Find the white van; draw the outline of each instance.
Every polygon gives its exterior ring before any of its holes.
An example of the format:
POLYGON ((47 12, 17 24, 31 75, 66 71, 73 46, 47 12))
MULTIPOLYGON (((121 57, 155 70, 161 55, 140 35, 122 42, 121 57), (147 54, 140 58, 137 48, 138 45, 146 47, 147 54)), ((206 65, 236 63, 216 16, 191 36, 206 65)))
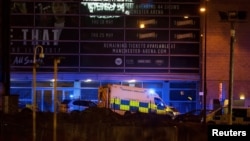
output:
POLYGON ((98 94, 98 107, 103 107, 108 108, 119 114, 123 115, 128 114, 139 112, 142 113, 154 113, 162 115, 167 115, 174 116, 178 114, 179 114, 178 110, 173 107, 166 105, 165 103, 158 94, 153 91, 150 90, 150 89, 134 87, 129 86, 117 85, 113 84, 111 85, 103 86, 99 87, 98 94))

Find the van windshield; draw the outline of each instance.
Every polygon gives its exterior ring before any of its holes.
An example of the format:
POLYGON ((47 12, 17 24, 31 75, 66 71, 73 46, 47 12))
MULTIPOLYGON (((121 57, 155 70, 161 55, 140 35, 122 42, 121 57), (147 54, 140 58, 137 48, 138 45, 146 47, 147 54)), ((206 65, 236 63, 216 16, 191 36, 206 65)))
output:
POLYGON ((166 105, 162 100, 163 99, 158 98, 154 98, 155 104, 156 104, 158 109, 165 109, 166 105))

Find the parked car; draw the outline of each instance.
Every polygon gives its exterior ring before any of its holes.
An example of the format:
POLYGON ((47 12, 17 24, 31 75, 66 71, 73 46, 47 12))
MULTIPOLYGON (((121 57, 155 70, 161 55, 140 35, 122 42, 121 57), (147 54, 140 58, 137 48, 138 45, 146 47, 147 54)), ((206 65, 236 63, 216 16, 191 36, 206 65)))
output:
POLYGON ((80 99, 74 100, 67 99, 63 100, 60 104, 59 108, 59 112, 66 113, 79 112, 91 107, 97 107, 97 104, 95 102, 87 100, 78 100, 80 99))
MULTIPOLYGON (((186 113, 177 115, 174 120, 180 122, 201 122, 199 123, 203 122, 204 118, 204 109, 196 109, 191 111, 190 111, 186 113)), ((213 121, 212 120, 213 117, 217 111, 218 110, 208 110, 207 108, 206 113, 206 121, 207 123, 211 123, 211 125, 213 121)))

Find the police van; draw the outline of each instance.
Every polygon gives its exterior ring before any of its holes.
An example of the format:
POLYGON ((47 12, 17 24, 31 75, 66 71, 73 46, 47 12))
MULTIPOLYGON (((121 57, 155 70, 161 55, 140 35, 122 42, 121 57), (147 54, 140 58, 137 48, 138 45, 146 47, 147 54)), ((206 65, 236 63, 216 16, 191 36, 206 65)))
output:
POLYGON ((108 108, 119 114, 123 115, 130 114, 138 112, 143 113, 154 113, 162 115, 166 115, 175 116, 179 114, 180 114, 178 110, 171 106, 166 105, 159 95, 153 91, 149 89, 136 87, 120 85, 113 84, 109 84, 109 85, 99 87, 98 92, 98 107, 103 107, 108 108))

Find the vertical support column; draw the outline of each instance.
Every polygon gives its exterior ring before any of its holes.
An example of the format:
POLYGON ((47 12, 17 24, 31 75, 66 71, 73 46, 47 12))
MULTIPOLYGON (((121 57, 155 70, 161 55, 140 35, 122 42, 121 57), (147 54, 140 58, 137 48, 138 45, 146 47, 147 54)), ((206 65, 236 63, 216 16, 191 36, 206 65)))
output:
POLYGON ((231 33, 230 42, 230 57, 229 72, 229 102, 228 109, 229 107, 228 112, 229 116, 228 114, 229 120, 229 125, 232 125, 232 109, 233 93, 233 85, 234 77, 233 79, 234 75, 234 50, 235 34, 235 23, 233 22, 231 22, 231 28, 230 35, 231 33))
POLYGON ((74 84, 74 99, 78 99, 81 98, 81 94, 80 96, 81 90, 81 85, 80 81, 75 81, 74 84))

